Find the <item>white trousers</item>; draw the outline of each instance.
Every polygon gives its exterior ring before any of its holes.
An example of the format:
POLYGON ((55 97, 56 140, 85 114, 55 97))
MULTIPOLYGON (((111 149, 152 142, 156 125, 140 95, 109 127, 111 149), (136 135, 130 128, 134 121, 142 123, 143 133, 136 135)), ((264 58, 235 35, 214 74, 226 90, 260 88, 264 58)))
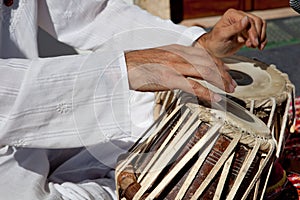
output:
POLYGON ((6 146, 0 149, 0 186, 0 191, 1 195, 0 199, 7 200, 20 200, 29 199, 33 200, 52 199, 99 199, 107 200, 115 198, 114 191, 114 178, 110 176, 109 169, 100 163, 84 149, 80 148, 76 149, 56 150, 18 148, 6 146), (87 162, 82 166, 82 157, 87 162))
POLYGON ((90 147, 84 147, 68 149, 49 149, 27 148, 21 148, 10 146, 2 146, 0 149, 0 200, 52 200, 57 199, 80 200, 105 200, 116 199, 114 169, 118 156, 129 148, 135 140, 148 126, 152 124, 153 96, 147 96, 139 94, 131 94, 132 102, 132 140, 122 141, 111 141, 90 147))

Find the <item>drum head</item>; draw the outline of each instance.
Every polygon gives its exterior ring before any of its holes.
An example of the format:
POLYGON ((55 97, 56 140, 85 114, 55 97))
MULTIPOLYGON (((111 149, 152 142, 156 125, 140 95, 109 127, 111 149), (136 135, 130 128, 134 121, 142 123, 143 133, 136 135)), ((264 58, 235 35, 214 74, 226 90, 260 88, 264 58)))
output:
POLYGON ((223 60, 230 69, 231 76, 235 79, 238 84, 236 88, 234 93, 230 94, 235 97, 245 100, 255 100, 266 99, 270 97, 275 97, 282 96, 287 89, 286 87, 287 79, 286 75, 282 73, 273 66, 268 65, 251 59, 239 56, 235 56, 227 58, 223 60))
POLYGON ((248 111, 248 110, 241 106, 237 103, 231 100, 225 96, 221 95, 222 99, 219 103, 214 103, 209 107, 205 107, 196 103, 196 97, 190 94, 182 92, 181 95, 181 104, 185 104, 193 110, 200 110, 202 120, 206 121, 210 121, 215 119, 224 120, 224 123, 228 123, 243 130, 243 131, 269 139, 271 136, 269 128, 265 124, 265 123, 253 114, 248 111), (210 115, 206 115, 206 111, 204 110, 209 110, 210 115))
POLYGON ((261 136, 261 137, 270 139, 271 137, 270 131, 263 121, 235 102, 229 99, 230 98, 223 97, 222 101, 213 105, 214 109, 213 108, 212 113, 215 113, 217 117, 221 117, 225 119, 231 123, 233 125, 253 134, 261 136))

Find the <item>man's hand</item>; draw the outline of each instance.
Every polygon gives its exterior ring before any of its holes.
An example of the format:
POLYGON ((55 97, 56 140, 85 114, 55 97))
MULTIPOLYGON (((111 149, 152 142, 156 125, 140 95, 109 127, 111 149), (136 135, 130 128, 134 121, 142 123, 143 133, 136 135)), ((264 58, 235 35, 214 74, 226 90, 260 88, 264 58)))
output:
POLYGON ((234 92, 234 88, 237 86, 236 82, 232 79, 228 72, 228 67, 224 65, 220 58, 232 55, 245 45, 248 47, 263 49, 267 43, 266 34, 266 23, 259 17, 240 11, 229 9, 217 23, 211 31, 205 34, 198 39, 194 47, 189 47, 178 45, 172 45, 149 49, 127 52, 125 55, 127 65, 129 82, 131 89, 142 91, 155 91, 175 89, 179 89, 194 94, 204 101, 219 101, 222 97, 212 92, 198 82, 190 78, 202 79, 214 85, 227 92, 234 92))
POLYGON ((228 69, 221 60, 210 56, 206 50, 202 48, 189 47, 178 45, 171 45, 158 48, 139 50, 128 52, 125 55, 127 65, 129 82, 131 89, 142 91, 155 91, 175 89, 180 89, 193 94, 206 101, 219 101, 221 97, 213 93, 196 81, 189 78, 191 77, 204 80, 228 92, 233 92, 236 84, 231 78, 227 71, 228 69))
POLYGON ((216 24, 210 32, 200 37, 195 45, 196 47, 203 46, 210 54, 220 58, 228 56, 233 54, 237 52, 242 46, 246 45, 247 47, 256 48, 262 50, 265 46, 267 42, 266 35, 266 22, 260 18, 254 15, 233 9, 229 9, 216 24))

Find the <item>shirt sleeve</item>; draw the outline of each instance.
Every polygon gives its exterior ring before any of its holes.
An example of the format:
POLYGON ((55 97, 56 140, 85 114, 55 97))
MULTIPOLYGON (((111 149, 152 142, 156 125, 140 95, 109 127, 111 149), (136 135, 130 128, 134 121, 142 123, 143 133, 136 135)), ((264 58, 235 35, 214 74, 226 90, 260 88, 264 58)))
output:
POLYGON ((58 148, 63 148, 85 146, 125 137, 130 133, 130 127, 128 97, 129 89, 126 73, 122 68, 124 68, 125 62, 123 52, 113 51, 107 52, 95 52, 84 55, 65 56, 52 58, 22 59, 0 59, 0 145, 9 145, 27 147, 58 148))
POLYGON ((206 31, 199 27, 194 27, 188 28, 180 25, 176 25, 169 20, 164 20, 150 14, 138 7, 133 5, 129 5, 125 2, 121 0, 89 0, 81 1, 71 0, 67 1, 55 0, 47 0, 39 2, 39 22, 40 26, 59 40, 72 46, 78 49, 86 50, 109 49, 125 50, 147 48, 161 46, 175 43, 185 45, 190 45, 206 31))
POLYGON ((187 28, 183 26, 175 25, 170 21, 155 17, 135 6, 129 5, 120 0, 97 0, 76 1, 44 0, 38 2, 38 13, 39 25, 61 41, 82 50, 93 50, 93 52, 86 55, 63 56, 54 58, 22 59, 0 59, 0 76, 1 80, 0 87, 0 98, 1 102, 0 109, 0 144, 28 147, 53 148, 64 148, 90 145, 113 139, 119 139, 130 136, 130 106, 128 102, 129 91, 125 60, 123 52, 127 50, 153 47, 176 43, 180 44, 191 45, 200 35, 204 33, 203 29, 197 27, 187 28))

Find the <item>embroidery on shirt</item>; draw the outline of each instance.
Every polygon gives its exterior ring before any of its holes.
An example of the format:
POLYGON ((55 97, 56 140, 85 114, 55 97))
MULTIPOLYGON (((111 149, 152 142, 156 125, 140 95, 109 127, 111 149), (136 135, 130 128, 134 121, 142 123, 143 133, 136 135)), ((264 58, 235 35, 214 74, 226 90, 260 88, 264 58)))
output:
POLYGON ((59 103, 56 108, 56 111, 60 113, 60 114, 64 114, 68 112, 69 112, 70 108, 70 106, 66 103, 59 103))
POLYGON ((73 12, 71 11, 66 11, 63 15, 66 20, 70 20, 72 17, 73 16, 73 12))

